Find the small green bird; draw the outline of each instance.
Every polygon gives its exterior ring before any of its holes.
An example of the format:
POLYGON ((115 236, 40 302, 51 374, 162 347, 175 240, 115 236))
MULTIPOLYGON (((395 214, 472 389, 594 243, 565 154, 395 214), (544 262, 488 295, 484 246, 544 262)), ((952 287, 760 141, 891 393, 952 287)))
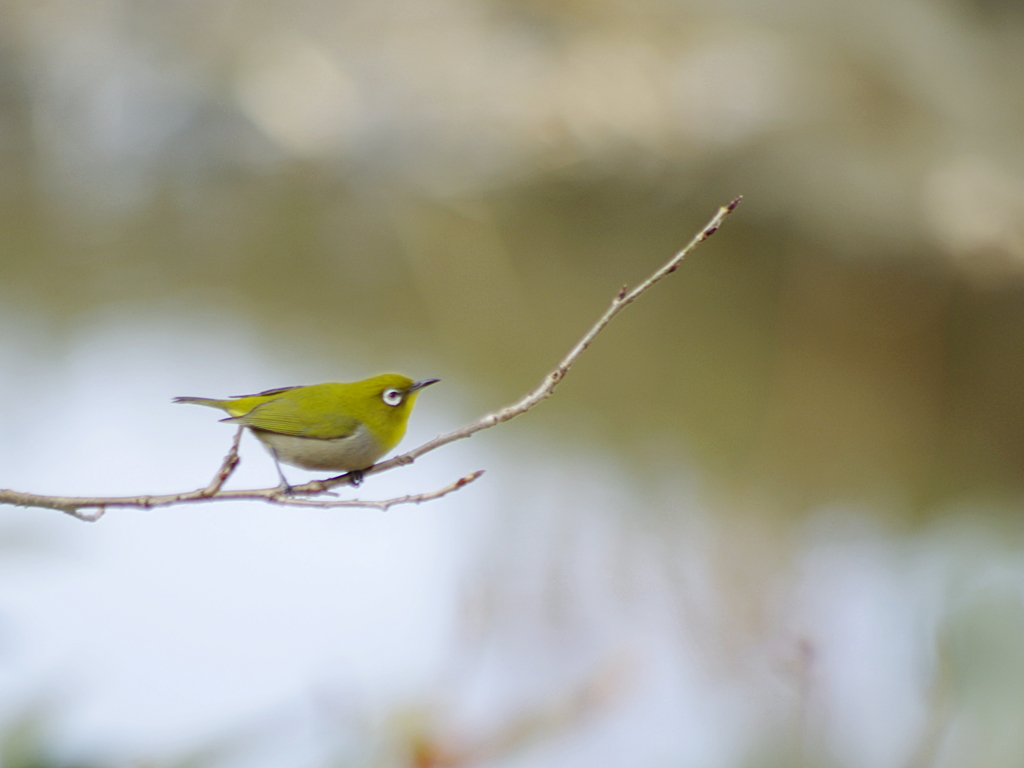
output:
POLYGON ((273 389, 252 395, 236 396, 223 400, 193 397, 176 397, 173 402, 192 403, 222 409, 230 415, 224 422, 245 426, 260 440, 273 456, 285 491, 290 492, 291 488, 280 467, 281 462, 306 469, 352 472, 355 486, 362 480, 361 473, 397 445, 405 434, 408 419, 419 390, 440 380, 434 379, 415 381, 400 374, 383 374, 365 380, 351 383, 329 383, 273 389))

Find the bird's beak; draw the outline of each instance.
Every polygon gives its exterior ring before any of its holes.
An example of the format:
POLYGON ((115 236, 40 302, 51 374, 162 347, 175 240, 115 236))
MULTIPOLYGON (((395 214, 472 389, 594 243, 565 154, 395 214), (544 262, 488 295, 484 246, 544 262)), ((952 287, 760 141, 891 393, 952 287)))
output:
POLYGON ((440 379, 431 379, 421 380, 414 383, 409 387, 408 392, 410 394, 435 383, 440 382, 440 379))

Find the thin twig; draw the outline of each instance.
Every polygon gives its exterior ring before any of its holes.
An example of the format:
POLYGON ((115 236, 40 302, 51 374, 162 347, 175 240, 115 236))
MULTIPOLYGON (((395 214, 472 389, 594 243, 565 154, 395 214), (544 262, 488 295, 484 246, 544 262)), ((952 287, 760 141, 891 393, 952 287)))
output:
POLYGON ((280 488, 245 490, 222 490, 213 495, 206 495, 206 488, 178 494, 102 498, 46 496, 5 490, 0 490, 0 501, 18 506, 54 509, 88 522, 93 522, 99 519, 109 507, 149 509, 184 503, 224 501, 257 501, 272 502, 281 506, 329 508, 344 507, 378 509, 385 511, 393 506, 405 504, 417 504, 439 498, 457 490, 479 478, 484 472, 480 469, 436 491, 384 500, 321 500, 305 499, 284 493, 280 488), (97 508, 97 513, 87 514, 79 510, 97 508))
POLYGON ((404 496, 387 500, 378 501, 346 500, 329 501, 323 500, 286 498, 281 503, 291 506, 326 508, 351 507, 371 508, 386 511, 393 506, 404 504, 418 504, 437 499, 455 491, 474 481, 484 474, 485 470, 479 470, 457 480, 444 488, 431 492, 404 496))
MULTIPOLYGON (((425 454, 452 442, 469 437, 478 432, 509 420, 531 409, 550 396, 580 355, 587 349, 594 339, 620 311, 665 277, 675 271, 688 254, 718 230, 724 220, 742 200, 741 195, 723 206, 691 241, 659 269, 629 292, 626 285, 620 289, 607 310, 566 355, 556 367, 532 390, 510 405, 485 415, 476 421, 459 429, 439 436, 412 450, 388 460, 376 464, 362 473, 364 477, 411 463, 425 454)), ((294 487, 296 492, 321 492, 337 486, 351 483, 351 477, 347 474, 294 487)))
POLYGON ((210 483, 203 491, 203 495, 210 497, 217 495, 220 491, 223 485, 237 467, 240 461, 239 454, 239 447, 244 427, 240 425, 233 439, 232 445, 219 470, 210 483))
MULTIPOLYGON (((380 501, 344 500, 319 500, 296 497, 320 495, 338 486, 353 484, 353 475, 347 474, 292 487, 292 495, 284 494, 280 488, 224 491, 223 486, 239 463, 238 449, 242 431, 240 427, 218 472, 206 487, 184 493, 127 497, 71 497, 49 496, 0 489, 0 504, 54 509, 88 522, 96 521, 111 507, 148 509, 186 503, 235 500, 255 500, 290 506, 327 508, 354 507, 385 510, 399 504, 417 504, 439 498, 472 482, 482 475, 482 471, 474 472, 437 491, 380 501), (82 509, 94 509, 94 513, 84 513, 82 509)), ((691 241, 659 269, 630 291, 623 285, 605 312, 539 385, 512 404, 487 414, 469 425, 437 437, 412 450, 364 470, 363 477, 412 463, 426 453, 511 419, 531 409, 550 396, 578 358, 617 314, 655 284, 674 271, 690 252, 714 233, 742 199, 738 197, 719 210, 691 241)))

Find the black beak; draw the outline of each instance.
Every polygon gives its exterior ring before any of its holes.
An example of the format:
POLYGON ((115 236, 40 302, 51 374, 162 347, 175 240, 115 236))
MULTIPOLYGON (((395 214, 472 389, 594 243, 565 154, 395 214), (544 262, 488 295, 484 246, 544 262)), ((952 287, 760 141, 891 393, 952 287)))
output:
POLYGON ((440 382, 440 379, 431 379, 421 380, 414 383, 409 387, 407 394, 410 394, 435 383, 440 382))

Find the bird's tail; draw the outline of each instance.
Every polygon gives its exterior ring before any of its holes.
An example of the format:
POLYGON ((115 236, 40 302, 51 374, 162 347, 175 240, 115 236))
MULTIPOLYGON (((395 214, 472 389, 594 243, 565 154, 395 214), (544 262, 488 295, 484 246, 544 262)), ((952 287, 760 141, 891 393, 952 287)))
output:
POLYGON ((172 402, 179 403, 196 404, 204 406, 225 409, 226 403, 221 400, 185 396, 187 397, 175 397, 172 402))

